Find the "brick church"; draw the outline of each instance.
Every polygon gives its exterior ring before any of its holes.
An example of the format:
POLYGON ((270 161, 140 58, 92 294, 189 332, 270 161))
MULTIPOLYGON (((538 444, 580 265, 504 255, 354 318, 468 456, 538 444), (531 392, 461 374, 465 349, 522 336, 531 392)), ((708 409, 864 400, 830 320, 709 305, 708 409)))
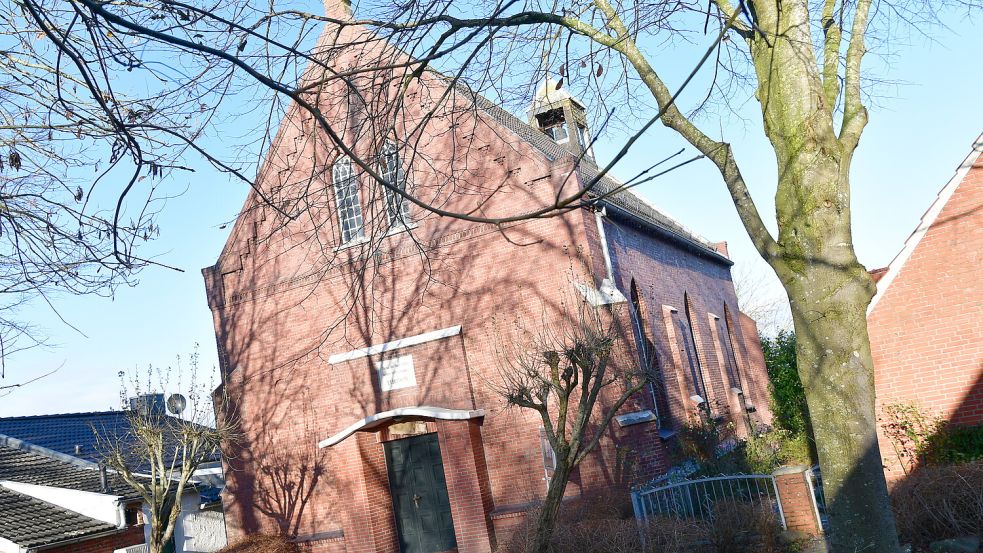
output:
MULTIPOLYGON (((203 270, 222 366, 222 409, 238 419, 243 436, 227 459, 227 485, 223 497, 230 542, 253 531, 289 535, 313 551, 490 552, 545 494, 552 461, 538 414, 507 408, 495 385, 502 376, 501 337, 520 320, 528 328, 564 316, 566 298, 601 306, 631 323, 618 344, 635 354, 653 348, 659 378, 623 406, 595 451, 572 476, 568 496, 646 482, 670 469, 676 432, 699 408, 732 423, 738 434, 769 421, 766 373, 755 324, 738 310, 725 244, 706 241, 608 176, 599 176, 583 104, 550 81, 539 87, 522 119, 439 74, 426 72, 409 82, 393 69, 356 72, 396 53, 355 25, 324 31, 316 53, 332 71, 352 78, 326 79, 310 96, 349 151, 327 140, 306 111, 291 107, 265 157, 256 183, 215 265, 203 270), (503 222, 501 218, 538 209, 587 187, 586 202, 558 216, 503 222), (393 187, 384 187, 364 169, 365 162, 393 187), (442 211, 471 217, 441 217, 442 211)), ((303 79, 317 79, 319 70, 311 68, 303 79)))

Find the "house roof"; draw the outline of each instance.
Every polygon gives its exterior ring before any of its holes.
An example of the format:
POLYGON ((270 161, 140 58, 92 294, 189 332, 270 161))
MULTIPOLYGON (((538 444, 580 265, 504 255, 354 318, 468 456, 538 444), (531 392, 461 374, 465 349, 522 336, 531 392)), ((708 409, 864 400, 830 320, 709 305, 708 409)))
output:
MULTIPOLYGON (((733 264, 730 260, 718 252, 711 242, 695 233, 637 194, 609 174, 601 176, 598 168, 590 159, 584 158, 578 165, 578 171, 584 184, 598 179, 589 196, 597 199, 601 204, 611 206, 631 218, 703 254, 727 264, 733 264)), ((497 122, 537 149, 551 161, 571 156, 571 153, 552 140, 548 135, 526 123, 505 109, 459 82, 454 88, 473 102, 477 107, 490 116, 497 122)))
MULTIPOLYGON (((103 456, 99 451, 97 434, 114 440, 125 439, 130 435, 130 423, 126 411, 103 411, 94 412, 0 418, 0 434, 13 437, 61 453, 92 462, 99 462, 103 456)), ((217 451, 209 461, 218 461, 222 458, 217 451)))
POLYGON ((79 460, 72 461, 56 452, 46 453, 45 448, 0 436, 0 481, 9 481, 42 486, 54 487, 119 496, 128 499, 139 499, 139 495, 118 474, 107 471, 106 477, 108 489, 103 490, 99 467, 93 463, 79 460))
POLYGON ((0 486, 0 537, 13 542, 22 548, 28 549, 117 530, 115 526, 7 489, 0 486))
POLYGON ((888 288, 900 272, 904 265, 912 255, 922 239, 932 226, 941 212, 963 180, 983 153, 983 133, 974 142, 970 151, 964 160, 957 168, 954 175, 940 191, 932 204, 922 217, 918 225, 912 233, 906 240, 902 249, 886 268, 885 272, 876 280, 877 290, 867 309, 867 316, 871 314, 879 301, 885 294, 888 288))

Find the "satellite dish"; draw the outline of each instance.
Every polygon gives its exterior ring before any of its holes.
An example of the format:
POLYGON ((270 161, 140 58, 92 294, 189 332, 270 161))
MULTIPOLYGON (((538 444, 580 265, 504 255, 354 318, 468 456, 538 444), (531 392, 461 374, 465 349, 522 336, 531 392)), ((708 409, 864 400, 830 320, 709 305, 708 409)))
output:
POLYGON ((179 415, 186 408, 186 400, 183 395, 175 393, 168 398, 166 404, 169 412, 175 415, 179 415))

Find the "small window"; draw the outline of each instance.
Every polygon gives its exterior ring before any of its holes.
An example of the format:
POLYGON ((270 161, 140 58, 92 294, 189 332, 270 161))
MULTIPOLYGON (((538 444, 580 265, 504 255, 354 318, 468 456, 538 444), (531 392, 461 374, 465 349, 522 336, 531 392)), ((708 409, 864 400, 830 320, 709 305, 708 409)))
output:
POLYGON ((544 129, 544 132, 552 138, 556 143, 565 143, 568 139, 568 134, 566 125, 562 123, 544 129))
POLYGON ((132 526, 136 525, 141 524, 140 515, 140 506, 130 506, 125 509, 125 524, 128 526, 132 526))
POLYGON ((335 162, 332 169, 332 176, 342 240, 343 244, 364 237, 362 210, 359 197, 358 184, 352 168, 352 161, 346 157, 342 157, 335 162))
POLYGON ((567 142, 569 138, 564 112, 562 108, 557 108, 536 115, 537 122, 540 129, 556 142, 561 143, 567 142))
MULTIPOLYGON (((380 153, 380 176, 388 183, 399 190, 406 191, 406 177, 400 162, 399 155, 396 147, 392 142, 386 141, 380 153)), ((385 190, 386 210, 388 219, 392 227, 405 227, 410 221, 409 214, 410 202, 386 186, 385 190)))
POLYGON ((586 150, 590 144, 590 140, 585 127, 577 124, 577 136, 579 144, 581 148, 586 150))

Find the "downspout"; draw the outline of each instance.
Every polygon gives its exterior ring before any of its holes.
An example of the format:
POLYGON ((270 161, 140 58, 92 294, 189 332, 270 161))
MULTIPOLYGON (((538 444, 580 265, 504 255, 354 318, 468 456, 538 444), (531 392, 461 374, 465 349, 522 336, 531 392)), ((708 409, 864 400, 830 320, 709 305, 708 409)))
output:
MULTIPOLYGON (((606 214, 606 208, 602 206, 600 209, 594 209, 594 215, 602 251, 602 255, 605 263, 606 277, 604 280, 608 281, 613 288, 615 286, 614 281, 613 268, 602 219, 606 214)), ((604 282, 600 283, 603 287, 604 282)))

